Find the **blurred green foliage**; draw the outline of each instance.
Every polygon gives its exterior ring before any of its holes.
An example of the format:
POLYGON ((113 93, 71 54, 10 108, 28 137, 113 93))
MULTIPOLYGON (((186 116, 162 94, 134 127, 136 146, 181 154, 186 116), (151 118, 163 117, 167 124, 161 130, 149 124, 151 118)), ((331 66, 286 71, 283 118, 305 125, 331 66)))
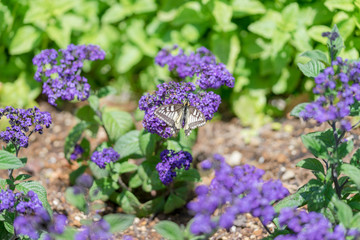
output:
POLYGON ((144 92, 153 90, 160 79, 167 79, 167 70, 154 65, 154 58, 160 48, 176 44, 189 51, 201 46, 209 48, 228 68, 237 77, 233 91, 222 90, 223 101, 230 104, 234 113, 241 119, 244 124, 259 125, 268 119, 266 115, 277 116, 283 114, 285 104, 291 104, 292 96, 310 92, 312 86, 310 81, 300 74, 297 63, 306 63, 309 59, 298 55, 305 51, 315 49, 326 50, 326 38, 320 36, 322 32, 329 31, 333 25, 337 25, 347 47, 339 56, 355 59, 359 58, 360 41, 359 34, 360 0, 328 0, 324 1, 310 0, 289 1, 283 0, 268 0, 264 1, 248 0, 157 1, 153 0, 25 0, 19 1, 9 0, 0 2, 0 85, 0 104, 31 105, 39 90, 39 86, 33 79, 34 69, 31 63, 32 57, 42 49, 51 48, 65 48, 69 43, 80 44, 98 44, 107 52, 106 60, 88 65, 85 71, 93 88, 107 85, 110 80, 114 80, 113 85, 123 92, 131 93, 135 100, 144 92), (16 96, 27 97, 20 101, 16 96), (23 91, 32 92, 24 96, 23 91))

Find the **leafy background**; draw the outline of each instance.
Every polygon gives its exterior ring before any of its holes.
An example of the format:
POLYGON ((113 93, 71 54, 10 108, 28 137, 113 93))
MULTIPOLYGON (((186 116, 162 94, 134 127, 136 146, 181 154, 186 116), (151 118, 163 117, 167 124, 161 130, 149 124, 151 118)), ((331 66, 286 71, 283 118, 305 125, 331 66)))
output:
POLYGON ((322 32, 329 31, 336 23, 347 47, 341 52, 342 57, 357 59, 359 55, 360 43, 359 34, 360 0, 333 0, 321 1, 311 0, 290 1, 280 0, 276 1, 238 0, 228 1, 212 0, 190 1, 120 0, 57 0, 0 1, 0 105, 33 106, 41 91, 40 84, 33 80, 34 68, 31 63, 32 56, 47 48, 65 48, 69 43, 80 44, 98 44, 106 51, 107 57, 105 61, 94 63, 85 67, 85 71, 94 89, 108 84, 109 80, 129 100, 137 100, 142 93, 154 89, 159 79, 166 79, 167 70, 154 65, 154 58, 159 49, 176 44, 189 51, 201 46, 209 48, 228 68, 235 75, 236 83, 233 90, 222 90, 223 102, 231 106, 232 112, 246 125, 258 126, 269 120, 269 116, 281 116, 299 102, 304 101, 308 98, 313 82, 301 74, 296 64, 310 61, 305 57, 299 57, 300 53, 314 48, 326 51, 326 38, 321 37, 322 32))

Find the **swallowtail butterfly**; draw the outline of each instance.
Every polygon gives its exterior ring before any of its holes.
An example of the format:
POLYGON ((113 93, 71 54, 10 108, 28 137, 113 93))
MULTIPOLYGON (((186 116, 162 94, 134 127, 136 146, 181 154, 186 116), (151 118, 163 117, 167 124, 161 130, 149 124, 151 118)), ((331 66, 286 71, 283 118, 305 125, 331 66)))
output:
POLYGON ((198 127, 205 125, 206 121, 204 114, 200 110, 195 107, 191 106, 188 100, 183 104, 170 104, 161 106, 156 109, 154 113, 158 118, 162 120, 171 128, 171 132, 173 135, 178 133, 181 128, 183 128, 185 132, 186 136, 189 136, 192 130, 198 127))

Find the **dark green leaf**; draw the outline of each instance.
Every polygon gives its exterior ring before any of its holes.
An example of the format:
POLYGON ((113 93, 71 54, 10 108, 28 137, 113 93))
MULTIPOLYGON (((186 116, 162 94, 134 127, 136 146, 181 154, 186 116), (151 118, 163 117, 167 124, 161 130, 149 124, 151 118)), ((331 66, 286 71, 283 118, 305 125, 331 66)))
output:
POLYGON ((187 170, 183 169, 176 177, 175 180, 178 181, 198 182, 201 180, 199 172, 195 169, 191 169, 187 170))
POLYGON ((120 154, 120 158, 123 159, 128 157, 135 158, 139 158, 143 157, 140 147, 139 143, 139 139, 140 131, 136 130, 133 130, 120 137, 116 142, 114 146, 115 151, 116 151, 120 154))
POLYGON ((89 212, 88 211, 87 203, 85 199, 84 193, 74 194, 74 188, 70 187, 66 189, 65 195, 66 201, 77 208, 81 211, 85 213, 89 212))
POLYGON ((143 217, 148 216, 151 214, 162 212, 165 202, 165 197, 163 196, 161 196, 154 199, 148 201, 143 204, 142 205, 137 215, 140 217, 143 217))
POLYGON ((143 181, 142 180, 138 174, 135 174, 131 176, 129 182, 129 187, 132 188, 136 188, 140 186, 141 186, 143 181))
POLYGON ((325 174, 324 168, 320 161, 316 159, 312 158, 308 158, 300 161, 296 166, 306 169, 312 170, 318 172, 323 172, 321 173, 325 174))
POLYGON ((112 233, 116 233, 121 232, 125 230, 132 225, 135 218, 135 216, 134 215, 118 214, 109 214, 103 217, 109 223, 110 227, 110 232, 112 233))
POLYGON ((360 168, 360 149, 359 147, 353 155, 350 161, 350 164, 358 168, 360 168))
POLYGON ((4 222, 2 221, 0 221, 0 236, 4 239, 11 239, 11 238, 13 234, 9 233, 6 228, 5 229, 4 222))
MULTIPOLYGON (((325 132, 312 132, 314 133, 310 133, 301 136, 302 141, 305 147, 316 157, 321 158, 328 159, 329 153, 328 155, 327 145, 324 138, 329 137, 330 139, 334 137, 330 135, 333 133, 325 132)), ((331 146, 333 145, 328 145, 331 146)))
POLYGON ((320 72, 322 70, 326 67, 325 66, 322 62, 314 60, 310 60, 309 62, 305 64, 299 63, 297 64, 299 68, 304 75, 308 77, 313 77, 313 78, 317 76, 320 72))
POLYGON ((352 152, 354 144, 352 140, 350 140, 345 142, 344 142, 340 144, 337 151, 338 155, 337 154, 338 159, 342 159, 352 152))
POLYGON ((186 201, 180 197, 173 193, 171 193, 166 202, 164 208, 164 213, 167 214, 175 210, 175 209, 183 207, 186 203, 186 201))
POLYGON ((15 156, 15 155, 4 150, 0 150, 0 169, 15 169, 23 167, 24 165, 20 159, 15 156))
POLYGON ((23 181, 28 179, 32 177, 31 175, 25 174, 22 174, 18 175, 15 179, 15 181, 23 181))
POLYGON ((181 229, 176 223, 169 221, 161 221, 155 225, 154 228, 160 235, 166 239, 173 240, 183 240, 184 238, 183 233, 181 229))
POLYGON ((76 145, 80 138, 82 134, 89 126, 89 124, 83 121, 74 126, 74 127, 70 132, 65 141, 64 151, 65 155, 65 157, 69 162, 71 154, 74 150, 75 145, 76 145))
POLYGON ((359 229, 360 227, 360 212, 357 212, 352 218, 350 223, 348 227, 351 228, 355 228, 359 229))
POLYGON ((8 232, 14 234, 14 224, 15 214, 10 212, 6 211, 4 215, 3 215, 5 220, 4 222, 4 226, 7 231, 8 232))
POLYGON ((125 213, 129 214, 133 214, 137 213, 140 208, 141 208, 141 204, 135 195, 129 191, 124 191, 118 195, 117 196, 115 202, 121 206, 125 213))
POLYGON ((300 111, 301 112, 306 108, 304 107, 310 103, 301 103, 297 105, 292 109, 292 111, 290 113, 291 116, 297 117, 299 118, 300 111))
POLYGON ((69 176, 70 184, 73 185, 75 184, 76 179, 80 176, 86 171, 87 167, 88 166, 83 165, 81 166, 75 170, 71 172, 69 176))
POLYGON ((117 92, 117 90, 113 87, 109 86, 105 86, 105 87, 100 88, 97 93, 97 96, 100 98, 110 95, 116 94, 117 92))

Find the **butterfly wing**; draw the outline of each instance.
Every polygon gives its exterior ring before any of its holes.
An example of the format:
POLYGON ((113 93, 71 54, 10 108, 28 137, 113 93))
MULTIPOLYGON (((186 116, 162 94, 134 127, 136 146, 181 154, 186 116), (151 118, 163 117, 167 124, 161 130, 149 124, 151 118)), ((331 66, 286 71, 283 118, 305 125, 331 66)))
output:
POLYGON ((165 122, 171 129, 171 131, 173 135, 180 131, 179 130, 182 126, 182 121, 184 109, 184 105, 182 104, 167 104, 169 105, 164 105, 157 108, 154 113, 157 117, 165 122))
POLYGON ((195 107, 191 106, 188 106, 188 108, 186 112, 185 123, 184 129, 185 131, 186 136, 189 136, 191 132, 191 130, 201 126, 205 125, 206 121, 204 114, 199 110, 195 107))

